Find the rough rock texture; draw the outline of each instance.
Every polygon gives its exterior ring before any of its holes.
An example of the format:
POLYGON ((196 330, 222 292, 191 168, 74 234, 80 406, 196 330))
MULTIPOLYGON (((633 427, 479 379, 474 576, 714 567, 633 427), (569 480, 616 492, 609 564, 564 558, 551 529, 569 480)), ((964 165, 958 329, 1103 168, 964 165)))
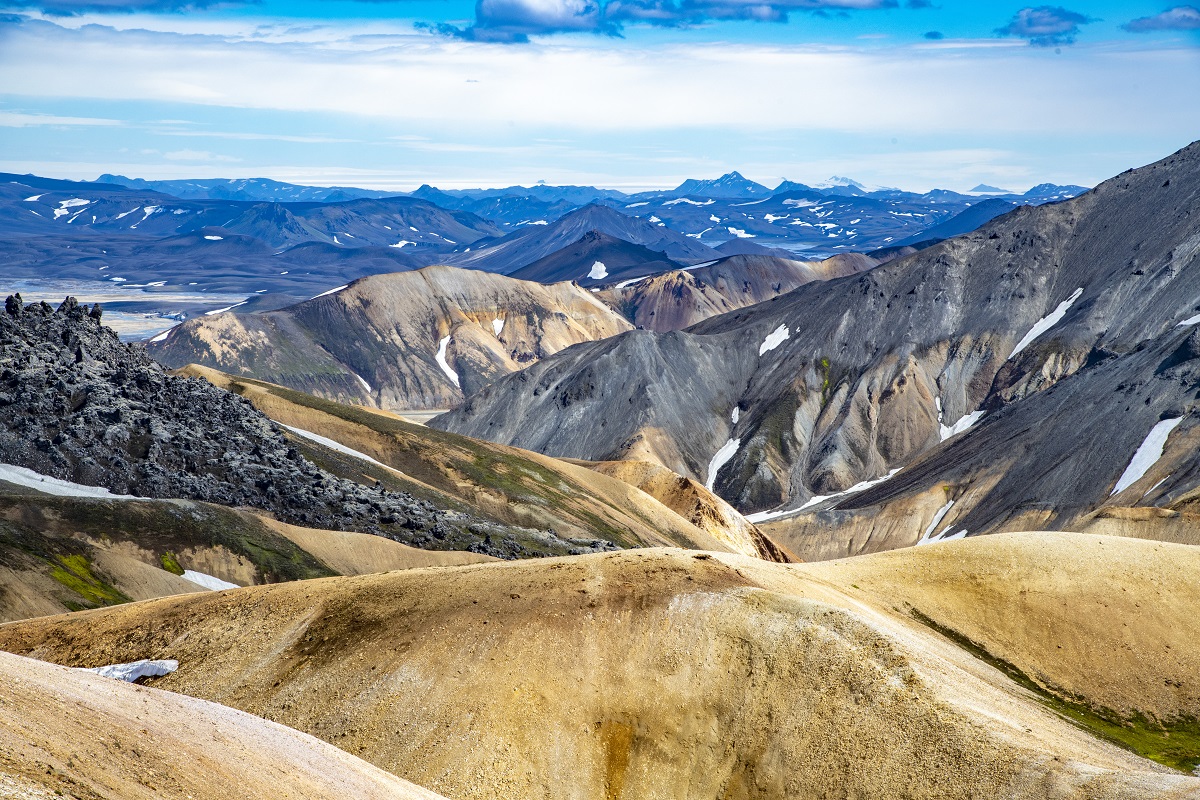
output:
POLYGON ((99 306, 89 311, 70 297, 56 311, 46 303, 23 305, 18 297, 9 297, 0 320, 0 450, 4 461, 78 483, 105 487, 118 494, 200 500, 231 506, 249 506, 269 511, 285 522, 304 526, 377 533, 407 544, 435 549, 468 549, 504 557, 575 550, 578 546, 547 533, 519 543, 513 531, 443 511, 410 496, 339 479, 315 467, 290 446, 278 427, 243 399, 203 381, 169 375, 140 348, 120 343, 115 333, 101 325, 99 306))
POLYGON ((357 281, 343 290, 278 311, 255 315, 223 314, 193 319, 173 329, 164 341, 150 344, 150 354, 172 368, 196 363, 235 374, 246 375, 332 399, 395 410, 449 407, 488 383, 577 343, 610 337, 631 328, 630 323, 575 284, 563 283, 547 286, 478 271, 446 267, 431 267, 417 271, 370 277, 357 281), (446 371, 456 374, 458 386, 446 371))
MULTIPOLYGON (((594 460, 639 457, 655 459, 676 472, 714 483, 718 493, 744 512, 798 508, 815 496, 832 495, 905 466, 939 446, 960 420, 979 410, 991 415, 1037 394, 1090 365, 1149 346, 1200 311, 1200 142, 1156 164, 1122 174, 1075 200, 1036 208, 1022 207, 970 233, 854 276, 803 286, 787 295, 668 334, 629 333, 604 342, 581 345, 489 386, 431 425, 560 456, 594 460), (730 442, 737 444, 733 456, 721 464, 712 458, 730 442), (1015 352, 1043 318, 1058 318, 1015 352)), ((1030 418, 1020 434, 1031 455, 1045 434, 1041 418, 1030 418)), ((1111 480, 1111 462, 1089 476, 1099 486, 1111 480)), ((1075 406, 1075 425, 1084 425, 1097 413, 1075 406)), ((1067 489, 1056 477, 1048 483, 1056 497, 1067 489)))
MULTIPOLYGON (((985 590, 973 593, 972 566, 986 568, 987 558, 937 559, 921 592, 895 589, 885 570, 773 564, 735 555, 652 549, 601 555, 310 581, 157 601, 0 626, 0 648, 76 666, 175 657, 180 669, 156 685, 261 715, 322 738, 410 781, 459 800, 529 797, 547 800, 859 798, 1061 800, 1129 800, 1200 797, 1200 782, 1103 741, 1059 716, 997 670, 904 613, 897 597, 1035 670, 1044 664, 1050 678, 1083 677, 1067 686, 1089 693, 1138 669, 1143 687, 1179 680, 1187 688, 1145 693, 1147 698, 1195 696, 1196 624, 1174 625, 1196 595, 1194 581, 1149 543, 1127 541, 1123 554, 1139 566, 1119 573, 1132 595, 1152 591, 1173 611, 1150 613, 1145 649, 1109 662, 1101 648, 1078 651, 1095 657, 1064 669, 1053 637, 1081 615, 1098 615, 1095 590, 1113 566, 1108 561, 1077 584, 1027 564, 1010 583, 989 568, 985 590), (1053 621, 1047 630, 1026 623, 1027 601, 1053 621), (857 573, 881 588, 879 597, 855 587, 857 573), (953 610, 985 597, 962 619, 953 610)), ((1125 602, 1111 608, 1106 643, 1121 642, 1121 623, 1136 627, 1145 612, 1125 602)), ((1061 558, 1080 546, 1075 540, 1026 551, 1025 559, 1061 558)), ((984 540, 945 545, 967 555, 984 540)), ((922 547, 905 569, 919 573, 926 550, 922 547)), ((1008 557, 1022 562, 1019 541, 1008 557)), ((1086 572, 1088 559, 1069 562, 1086 572)))

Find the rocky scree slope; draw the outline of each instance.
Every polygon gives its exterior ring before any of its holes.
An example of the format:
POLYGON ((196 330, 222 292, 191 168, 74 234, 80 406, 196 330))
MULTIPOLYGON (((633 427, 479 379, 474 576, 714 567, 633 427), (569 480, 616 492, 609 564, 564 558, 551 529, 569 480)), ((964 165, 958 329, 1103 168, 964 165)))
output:
POLYGON ((264 509, 285 522, 312 527, 377 533, 407 544, 434 549, 467 549, 507 558, 581 549, 551 534, 526 535, 439 510, 408 495, 365 486, 329 475, 301 457, 276 426, 243 399, 201 380, 170 376, 139 347, 120 343, 115 333, 101 325, 99 306, 88 310, 69 297, 56 311, 46 303, 24 305, 18 296, 9 296, 0 319, 0 451, 7 462, 75 483, 104 487, 118 494, 160 498, 180 498, 264 509))
POLYGON ((903 467, 984 416, 1044 390, 1107 354, 1129 353, 1195 316, 1200 308, 1200 142, 1148 167, 1130 171, 1071 201, 1037 208, 1021 207, 970 233, 855 276, 805 285, 782 297, 666 334, 636 332, 571 349, 491 385, 432 425, 555 455, 598 460, 641 456, 706 482, 743 512, 797 508, 816 496, 833 495, 903 467))

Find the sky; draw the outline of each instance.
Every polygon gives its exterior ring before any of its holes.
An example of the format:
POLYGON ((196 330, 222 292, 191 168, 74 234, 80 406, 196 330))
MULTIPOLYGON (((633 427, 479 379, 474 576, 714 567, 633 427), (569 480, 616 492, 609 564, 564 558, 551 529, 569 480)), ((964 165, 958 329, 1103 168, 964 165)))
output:
POLYGON ((579 183, 632 191, 673 187, 686 178, 712 178, 732 170, 772 187, 785 179, 813 184, 838 174, 878 187, 969 190, 980 182, 1019 192, 1041 182, 1089 186, 1126 169, 1154 161, 1200 138, 1200 4, 1099 0, 1052 5, 972 0, 304 0, 300 2, 213 0, 0 0, 0 171, 91 180, 106 172, 151 179, 267 177, 302 184, 409 190, 426 183, 443 188, 579 183))

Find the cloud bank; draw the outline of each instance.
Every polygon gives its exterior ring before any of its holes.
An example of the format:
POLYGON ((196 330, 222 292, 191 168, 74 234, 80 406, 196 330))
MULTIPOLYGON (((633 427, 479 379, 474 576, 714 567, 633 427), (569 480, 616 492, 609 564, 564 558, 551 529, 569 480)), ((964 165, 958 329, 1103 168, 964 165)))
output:
POLYGON ((1125 30, 1136 33, 1140 33, 1164 30, 1200 30, 1200 10, 1193 6, 1177 6, 1154 16, 1144 17, 1133 20, 1122 26, 1125 30))
POLYGON ((1051 47, 1073 44, 1081 30, 1081 26, 1095 21, 1082 14, 1057 6, 1026 7, 1019 11, 1007 25, 996 30, 997 35, 1028 39, 1031 45, 1042 47, 1051 47))

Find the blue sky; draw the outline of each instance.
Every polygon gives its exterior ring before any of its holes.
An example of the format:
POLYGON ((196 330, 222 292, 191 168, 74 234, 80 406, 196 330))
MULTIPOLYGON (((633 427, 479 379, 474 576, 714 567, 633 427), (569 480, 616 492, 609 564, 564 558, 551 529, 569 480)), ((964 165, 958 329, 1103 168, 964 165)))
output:
POLYGON ((1200 137, 1200 6, 1167 2, 1090 2, 1061 5, 935 0, 433 0, 222 3, 0 0, 0 170, 91 180, 104 171, 151 178, 264 176, 301 183, 407 190, 426 182, 446 188, 536 183, 585 183, 631 190, 672 186, 688 177, 713 177, 733 168, 770 186, 786 178, 813 183, 838 173, 875 185, 966 190, 981 182, 1021 191, 1040 181, 1089 184, 1158 158, 1200 137))

